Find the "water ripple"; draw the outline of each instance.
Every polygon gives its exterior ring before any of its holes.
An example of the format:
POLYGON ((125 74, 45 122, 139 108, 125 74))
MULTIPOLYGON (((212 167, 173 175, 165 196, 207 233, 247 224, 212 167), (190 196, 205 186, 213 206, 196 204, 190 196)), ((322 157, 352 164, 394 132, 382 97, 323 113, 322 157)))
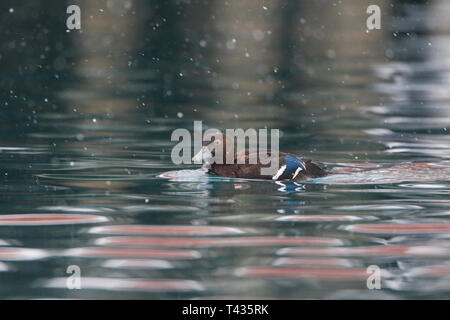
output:
POLYGON ((51 225, 59 225, 76 224, 99 223, 109 221, 106 217, 96 215, 76 214, 17 214, 13 215, 0 215, 0 226, 28 226, 51 225))
MULTIPOLYGON (((81 281, 81 288, 84 290, 102 290, 125 291, 135 291, 158 292, 180 292, 203 291, 204 287, 199 282, 191 280, 167 279, 143 279, 121 278, 117 278, 83 277, 81 281)), ((41 286, 48 288, 56 288, 67 289, 67 278, 54 278, 44 282, 41 286)))
POLYGON ((199 252, 192 250, 170 250, 158 249, 116 248, 94 247, 88 247, 84 248, 77 248, 65 250, 62 254, 64 256, 93 258, 122 258, 151 259, 197 259, 202 256, 199 252))
POLYGON ((163 225, 111 225, 109 226, 95 227, 90 230, 90 233, 101 234, 129 234, 136 235, 140 234, 162 235, 204 236, 219 235, 235 235, 244 233, 244 231, 237 228, 216 226, 195 226, 171 225, 167 226, 163 225))
POLYGON ((150 237, 109 237, 97 239, 97 244, 111 246, 140 247, 226 247, 247 247, 270 246, 339 246, 343 244, 343 241, 336 239, 305 237, 244 237, 222 238, 170 238, 166 237, 162 238, 150 237))

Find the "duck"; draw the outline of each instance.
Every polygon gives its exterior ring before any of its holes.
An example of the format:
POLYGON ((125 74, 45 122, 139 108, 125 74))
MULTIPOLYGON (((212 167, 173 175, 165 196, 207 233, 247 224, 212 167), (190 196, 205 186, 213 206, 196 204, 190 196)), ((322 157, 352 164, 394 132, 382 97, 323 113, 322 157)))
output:
POLYGON ((272 150, 245 150, 238 152, 234 152, 233 161, 229 163, 226 162, 226 155, 231 152, 227 150, 234 150, 234 139, 230 139, 224 134, 217 137, 212 137, 212 139, 203 143, 203 148, 191 159, 196 163, 202 163, 202 169, 209 174, 223 177, 249 179, 258 179, 280 181, 298 181, 313 178, 324 177, 329 173, 318 164, 312 160, 301 157, 288 153, 282 152, 278 152, 279 160, 277 169, 271 174, 262 174, 261 169, 265 167, 268 168, 269 164, 262 164, 258 155, 265 151, 268 156, 272 155, 272 150), (215 158, 217 148, 221 148, 223 159, 220 163, 216 163, 215 158), (251 164, 249 159, 257 159, 256 163, 251 164))

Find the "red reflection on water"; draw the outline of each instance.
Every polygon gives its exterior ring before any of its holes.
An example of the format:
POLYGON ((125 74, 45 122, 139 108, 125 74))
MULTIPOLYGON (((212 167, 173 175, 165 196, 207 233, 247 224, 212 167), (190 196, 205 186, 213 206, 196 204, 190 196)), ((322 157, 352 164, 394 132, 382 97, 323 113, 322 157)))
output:
POLYGON ((0 225, 23 226, 48 225, 80 224, 81 223, 95 223, 104 222, 108 220, 106 217, 96 215, 80 214, 15 214, 13 215, 0 215, 0 225))
MULTIPOLYGON (((157 280, 126 278, 111 278, 89 277, 81 277, 81 289, 94 289, 109 290, 132 291, 162 291, 160 292, 173 291, 179 292, 188 291, 200 291, 204 290, 203 286, 196 281, 191 280, 165 279, 157 280)), ((54 278, 44 283, 44 287, 55 288, 66 288, 67 278, 54 278)))
POLYGON ((331 222, 335 221, 339 222, 346 221, 355 221, 363 219, 361 217, 346 215, 289 215, 287 216, 283 216, 276 219, 276 221, 287 221, 291 222, 295 221, 308 222, 325 222, 329 221, 331 222))
POLYGON ((197 226, 155 225, 113 225, 109 226, 106 226, 91 228, 90 233, 109 234, 143 234, 166 235, 200 236, 217 235, 240 234, 244 232, 236 228, 216 226, 197 226))
POLYGON ((355 168, 348 168, 340 167, 336 167, 334 168, 333 168, 332 172, 357 172, 361 171, 361 169, 355 168))
POLYGON ((48 253, 43 250, 35 249, 20 248, 10 247, 0 247, 0 260, 9 260, 13 261, 30 260, 34 260, 43 258, 48 256, 48 253))
POLYGON ((208 247, 253 246, 275 246, 279 245, 308 246, 338 246, 344 244, 340 239, 325 238, 303 237, 245 237, 223 238, 173 238, 165 237, 161 238, 153 237, 108 237, 106 238, 98 239, 97 243, 102 245, 121 246, 131 246, 177 247, 208 247))
POLYGON ((379 165, 373 164, 355 163, 339 163, 339 165, 342 165, 348 167, 365 168, 375 168, 379 167, 379 165))
POLYGON ((121 269, 119 268, 136 269, 168 269, 173 268, 172 263, 168 261, 159 259, 112 259, 105 261, 102 266, 108 268, 116 268, 121 269))
POLYGON ((439 277, 444 276, 450 276, 450 265, 434 265, 432 266, 420 267, 412 269, 408 274, 408 275, 415 276, 435 276, 439 277))
POLYGON ((418 245, 416 246, 396 245, 388 245, 384 246, 358 247, 349 247, 341 248, 343 247, 331 248, 285 248, 278 250, 277 254, 284 255, 315 256, 421 256, 430 257, 437 256, 435 257, 450 256, 450 247, 438 246, 422 246, 418 245))
POLYGON ((201 256, 199 252, 192 250, 168 250, 148 249, 144 249, 116 248, 91 247, 86 248, 82 248, 70 249, 65 252, 64 255, 71 256, 89 257, 100 258, 144 258, 167 259, 195 259, 201 256))
POLYGON ((284 258, 280 258, 274 261, 273 265, 276 266, 306 267, 322 268, 325 267, 351 267, 352 263, 348 260, 344 259, 328 258, 291 258, 288 257, 284 258))
POLYGON ((429 233, 446 233, 450 232, 450 224, 357 224, 355 225, 351 225, 346 227, 346 229, 354 232, 369 233, 376 233, 399 234, 406 234, 429 233))
POLYGON ((275 267, 247 267, 238 271, 237 275, 244 277, 280 278, 309 278, 314 277, 314 278, 347 280, 350 279, 367 279, 368 275, 366 269, 315 269, 297 268, 275 267))

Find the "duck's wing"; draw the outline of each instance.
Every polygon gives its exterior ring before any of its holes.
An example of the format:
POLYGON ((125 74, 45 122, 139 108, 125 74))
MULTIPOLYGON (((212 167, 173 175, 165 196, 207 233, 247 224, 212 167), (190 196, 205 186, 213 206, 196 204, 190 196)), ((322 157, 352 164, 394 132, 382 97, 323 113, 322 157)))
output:
POLYGON ((302 159, 286 153, 279 153, 278 158, 278 166, 273 167, 272 173, 271 171, 269 175, 262 175, 262 168, 268 168, 274 165, 271 163, 264 163, 267 161, 261 161, 260 155, 268 157, 267 162, 272 155, 271 150, 260 149, 259 151, 251 150, 245 150, 241 152, 237 152, 235 158, 237 164, 245 164, 245 166, 241 166, 240 171, 245 171, 245 174, 249 175, 251 173, 252 176, 264 179, 281 180, 293 180, 301 176, 306 176, 306 165, 302 159))
POLYGON ((278 167, 274 169, 273 174, 264 176, 260 173, 262 168, 271 166, 268 164, 261 164, 259 154, 267 154, 267 158, 271 156, 271 150, 265 150, 254 151, 244 150, 244 151, 236 153, 235 158, 234 170, 238 176, 244 176, 253 178, 279 180, 300 180, 306 177, 320 177, 325 176, 327 172, 310 159, 303 159, 291 154, 280 152, 279 155, 278 167))
POLYGON ((285 153, 280 153, 280 167, 279 176, 275 176, 274 179, 277 180, 282 180, 286 179, 293 180, 300 180, 309 177, 313 178, 327 176, 327 172, 323 169, 316 163, 309 159, 301 158, 291 154, 285 153), (284 165, 286 168, 282 171, 284 165))
POLYGON ((306 175, 306 166, 305 162, 301 159, 295 156, 285 153, 279 153, 279 168, 277 172, 273 175, 272 180, 293 180, 300 179, 306 175))
POLYGON ((323 169, 321 165, 314 161, 310 159, 306 158, 301 158, 291 154, 282 153, 286 156, 294 157, 301 160, 304 164, 305 168, 304 174, 305 176, 313 178, 326 176, 329 173, 324 169, 323 169))

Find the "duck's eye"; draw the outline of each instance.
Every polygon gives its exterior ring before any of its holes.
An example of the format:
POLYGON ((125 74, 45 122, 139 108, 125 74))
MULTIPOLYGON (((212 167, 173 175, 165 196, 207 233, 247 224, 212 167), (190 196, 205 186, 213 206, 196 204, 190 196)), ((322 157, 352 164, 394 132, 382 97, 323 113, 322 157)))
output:
POLYGON ((219 140, 215 140, 215 144, 217 145, 221 144, 221 141, 219 140))

